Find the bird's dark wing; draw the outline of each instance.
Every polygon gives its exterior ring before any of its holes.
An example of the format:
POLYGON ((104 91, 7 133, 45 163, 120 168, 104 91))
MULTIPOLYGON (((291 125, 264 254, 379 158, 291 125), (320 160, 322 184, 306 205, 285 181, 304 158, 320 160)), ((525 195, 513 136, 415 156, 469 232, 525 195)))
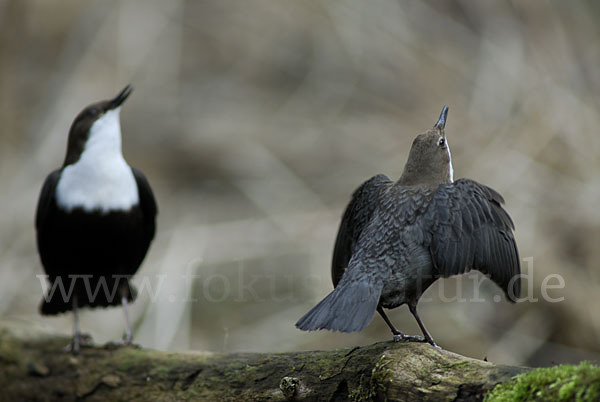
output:
MULTIPOLYGON (((132 167, 132 169, 138 188, 139 200, 141 209, 144 217, 144 243, 145 249, 147 249, 154 236, 156 228, 155 218, 158 212, 157 204, 150 186, 146 178, 142 172, 132 167)), ((145 254, 146 250, 142 253, 145 254)))
MULTIPOLYGON (((380 302, 384 286, 392 277, 396 281, 407 276, 393 272, 399 266, 414 270, 426 266, 432 267, 428 251, 423 246, 423 230, 418 225, 419 220, 426 211, 432 193, 427 190, 396 187, 384 176, 376 176, 357 190, 343 218, 335 249, 333 272, 335 289, 296 323, 297 328, 307 331, 325 329, 346 332, 360 331, 366 327, 372 319, 380 302), (343 263, 335 265, 336 258, 343 263), (339 276, 336 282, 336 272, 339 276)), ((411 284, 406 284, 405 288, 397 290, 402 294, 411 284)))
POLYGON ((334 248, 332 263, 332 280, 335 288, 342 277, 352 256, 354 248, 359 239, 360 235, 371 218, 378 205, 378 200, 381 189, 394 183, 385 175, 379 174, 364 182, 353 194, 352 198, 343 215, 338 232, 334 248))
MULTIPOLYGON (((42 187, 38 201, 35 219, 36 237, 38 249, 43 268, 47 275, 51 283, 59 276, 64 274, 65 266, 60 263, 60 251, 56 244, 62 242, 55 233, 57 225, 56 218, 57 214, 56 189, 58 182, 60 178, 61 170, 55 170, 48 175, 42 187)), ((45 315, 66 311, 71 308, 71 298, 54 297, 48 296, 48 298, 43 298, 40 307, 40 312, 45 315)), ((65 284, 67 290, 69 283, 65 284)))
POLYGON ((56 259, 55 242, 59 240, 54 237, 55 218, 57 206, 55 193, 57 185, 60 178, 61 170, 55 170, 48 175, 43 185, 39 196, 35 220, 36 233, 36 237, 39 253, 46 273, 52 277, 60 274, 61 267, 55 263, 56 259))
POLYGON ((487 275, 504 290, 511 301, 515 301, 520 295, 520 261, 516 244, 513 234, 514 225, 509 215, 502 207, 504 200, 501 195, 494 190, 469 179, 461 179, 453 183, 439 186, 434 194, 423 221, 426 225, 423 230, 430 230, 432 235, 430 249, 435 268, 438 274, 445 277, 466 272, 473 268, 487 275))
POLYGON ((62 266, 56 263, 57 256, 55 244, 58 240, 54 234, 56 212, 56 187, 60 178, 61 169, 57 169, 48 175, 40 192, 40 196, 35 217, 35 223, 36 237, 38 248, 44 269, 50 277, 60 275, 62 266))
POLYGON ((39 237, 39 233, 43 228, 43 224, 47 217, 50 210, 53 206, 55 202, 55 195, 56 187, 60 177, 60 170, 55 170, 48 175, 42 187, 38 201, 37 211, 36 212, 35 225, 39 237))

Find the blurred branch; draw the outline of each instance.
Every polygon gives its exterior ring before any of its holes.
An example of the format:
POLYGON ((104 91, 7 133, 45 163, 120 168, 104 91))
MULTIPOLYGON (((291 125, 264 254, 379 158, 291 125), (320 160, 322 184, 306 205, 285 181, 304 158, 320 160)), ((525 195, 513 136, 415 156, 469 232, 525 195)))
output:
POLYGON ((478 400, 497 383, 504 382, 526 369, 518 367, 502 366, 468 358, 424 344, 380 342, 369 346, 327 351, 294 352, 273 354, 253 353, 217 354, 207 353, 171 353, 112 345, 84 348, 80 355, 73 356, 61 350, 69 339, 30 328, 3 325, 0 329, 0 388, 3 400, 231 400, 413 400, 478 400))

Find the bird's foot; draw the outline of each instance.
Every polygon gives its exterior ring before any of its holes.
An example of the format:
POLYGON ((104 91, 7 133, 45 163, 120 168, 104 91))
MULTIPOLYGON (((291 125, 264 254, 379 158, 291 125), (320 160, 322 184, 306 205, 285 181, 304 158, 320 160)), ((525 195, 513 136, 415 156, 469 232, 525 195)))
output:
POLYGON ((433 339, 429 336, 424 339, 425 340, 423 341, 428 343, 435 348, 441 350, 441 347, 436 344, 433 339))
POLYGON ((393 335, 393 342, 409 342, 428 343, 432 346, 437 349, 441 349, 433 340, 433 339, 429 337, 427 338, 422 336, 414 335, 408 335, 399 331, 393 335))
POLYGON ((418 342, 422 343, 423 342, 427 342, 424 337, 418 336, 408 335, 399 331, 393 335, 393 341, 396 342, 418 342))
POLYGON ((113 350, 117 349, 121 347, 127 347, 140 348, 139 344, 134 343, 132 337, 124 336, 120 339, 121 340, 107 342, 104 346, 104 348, 109 350, 113 350))
POLYGON ((126 346, 134 344, 133 343, 133 339, 132 335, 130 331, 126 331, 120 341, 121 344, 126 346))
POLYGON ((439 350, 443 349, 439 346, 432 340, 433 341, 427 341, 427 343, 428 343, 435 348, 439 350))
POLYGON ((69 352, 75 355, 79 354, 81 347, 86 347, 93 346, 93 340, 90 334, 75 334, 69 344, 65 346, 63 350, 66 352, 69 352))

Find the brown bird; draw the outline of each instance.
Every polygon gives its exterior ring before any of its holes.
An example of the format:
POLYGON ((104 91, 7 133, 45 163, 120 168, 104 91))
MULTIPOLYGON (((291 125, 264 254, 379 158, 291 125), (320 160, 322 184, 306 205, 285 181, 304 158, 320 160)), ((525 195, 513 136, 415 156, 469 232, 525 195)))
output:
POLYGON ((509 300, 514 302, 520 295, 520 262, 516 243, 512 232, 514 225, 509 215, 502 207, 504 200, 500 194, 491 188, 469 179, 454 180, 451 155, 445 131, 448 108, 445 104, 440 116, 433 128, 417 136, 413 142, 406 165, 397 183, 380 174, 366 181, 356 190, 344 213, 339 229, 333 254, 332 279, 335 289, 295 324, 299 329, 309 331, 323 329, 346 332, 360 331, 368 325, 377 310, 391 330, 395 340, 410 340, 425 341, 437 346, 417 313, 417 304, 420 297, 430 285, 440 278, 464 273, 474 269, 483 273, 504 290, 509 300), (395 308, 407 303, 425 338, 406 335, 394 327, 383 310, 395 308))

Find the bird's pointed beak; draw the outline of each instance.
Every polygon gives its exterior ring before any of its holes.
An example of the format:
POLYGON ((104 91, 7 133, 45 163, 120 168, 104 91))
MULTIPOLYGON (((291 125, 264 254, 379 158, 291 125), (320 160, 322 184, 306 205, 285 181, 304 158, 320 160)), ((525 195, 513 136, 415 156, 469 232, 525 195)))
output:
POLYGON ((447 105, 444 105, 441 112, 440 116, 437 122, 434 126, 434 128, 437 128, 441 130, 444 130, 447 119, 449 109, 447 105))
POLYGON ((128 97, 131 93, 133 89, 131 85, 127 85, 115 98, 109 101, 108 108, 111 109, 115 109, 121 105, 128 97))

